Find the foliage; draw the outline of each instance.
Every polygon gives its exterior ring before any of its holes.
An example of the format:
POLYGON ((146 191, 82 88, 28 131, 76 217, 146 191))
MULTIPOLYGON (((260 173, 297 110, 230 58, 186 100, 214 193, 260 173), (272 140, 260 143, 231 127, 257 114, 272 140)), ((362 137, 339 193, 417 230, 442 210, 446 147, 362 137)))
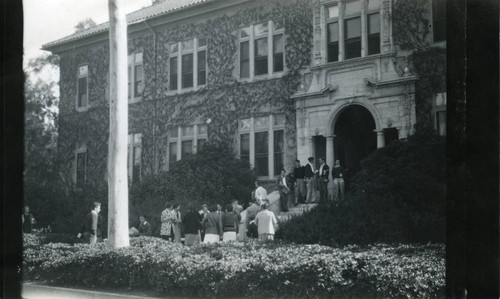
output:
POLYGON ((85 244, 48 244, 26 249, 23 254, 24 279, 52 284, 91 287, 109 287, 157 290, 168 296, 203 297, 311 297, 315 298, 330 297, 433 297, 443 296, 445 271, 444 247, 440 245, 400 245, 390 246, 379 244, 363 247, 353 246, 342 248, 334 248, 317 245, 295 245, 276 243, 226 243, 189 247, 150 237, 139 237, 131 241, 131 247, 112 250, 106 249, 102 243, 93 248, 85 244))
POLYGON ((236 159, 230 150, 226 147, 209 144, 204 145, 197 154, 191 155, 173 164, 169 172, 146 176, 140 183, 132 184, 130 191, 130 224, 135 225, 140 214, 146 217, 152 226, 153 233, 158 235, 160 224, 160 215, 167 201, 181 204, 181 209, 185 211, 188 205, 201 209, 201 205, 205 203, 210 205, 230 203, 234 200, 238 200, 242 205, 246 203, 251 193, 255 177, 247 162, 236 159))
POLYGON ((430 47, 428 36, 430 32, 429 20, 430 14, 428 9, 429 5, 429 0, 395 0, 393 6, 393 36, 399 47, 404 50, 422 49, 430 47))
POLYGON ((89 29, 96 26, 97 25, 94 20, 90 19, 92 18, 88 18, 86 19, 81 21, 77 23, 74 28, 75 28, 75 33, 81 32, 89 29))
POLYGON ((337 207, 329 209, 320 207, 293 219, 283 225, 277 233, 277 237, 300 243, 318 243, 334 245, 353 244, 367 244, 377 242, 445 242, 445 187, 444 183, 445 167, 445 142, 443 138, 424 131, 379 150, 362 161, 362 170, 352 178, 352 193, 346 193, 346 200, 337 207))

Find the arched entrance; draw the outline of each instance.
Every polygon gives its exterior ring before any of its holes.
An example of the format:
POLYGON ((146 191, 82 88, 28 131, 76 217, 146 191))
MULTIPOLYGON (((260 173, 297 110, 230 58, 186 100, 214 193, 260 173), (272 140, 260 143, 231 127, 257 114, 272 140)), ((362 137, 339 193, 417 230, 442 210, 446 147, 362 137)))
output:
POLYGON ((360 169, 360 161, 377 148, 377 139, 375 131, 376 125, 373 117, 370 111, 364 107, 360 105, 353 104, 348 106, 340 111, 338 116, 332 125, 335 136, 334 141, 334 159, 340 161, 344 168, 348 170, 346 174, 350 177, 360 169))

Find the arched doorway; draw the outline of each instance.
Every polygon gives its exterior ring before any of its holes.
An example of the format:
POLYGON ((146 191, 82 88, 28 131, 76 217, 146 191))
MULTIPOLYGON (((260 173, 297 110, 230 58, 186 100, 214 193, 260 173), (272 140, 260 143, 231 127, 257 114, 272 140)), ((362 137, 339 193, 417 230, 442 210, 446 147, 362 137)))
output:
POLYGON ((348 178, 360 170, 360 161, 377 148, 377 141, 375 131, 376 127, 374 119, 369 110, 362 106, 354 104, 346 107, 340 111, 338 116, 333 124, 333 130, 335 135, 334 142, 334 159, 340 161, 344 168, 348 170, 346 174, 348 178))

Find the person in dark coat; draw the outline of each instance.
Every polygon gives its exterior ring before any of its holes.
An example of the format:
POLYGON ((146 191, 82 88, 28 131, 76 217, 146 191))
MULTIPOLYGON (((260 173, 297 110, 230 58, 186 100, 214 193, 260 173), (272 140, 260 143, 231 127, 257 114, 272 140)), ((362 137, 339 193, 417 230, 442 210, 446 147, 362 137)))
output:
POLYGON ((320 199, 320 203, 325 204, 328 202, 328 185, 329 179, 328 179, 330 171, 329 170, 329 166, 325 163, 325 159, 323 158, 319 158, 320 167, 319 170, 318 176, 318 180, 320 199))
POLYGON ((78 234, 78 238, 83 237, 83 240, 93 246, 96 244, 98 236, 100 236, 100 230, 98 226, 99 222, 99 213, 101 209, 101 202, 94 202, 92 205, 92 209, 90 213, 87 214, 83 223, 81 232, 78 234))
POLYGON ((222 226, 222 214, 218 210, 218 209, 214 207, 209 215, 202 220, 202 224, 204 225, 205 235, 203 243, 215 243, 219 242, 222 237, 223 233, 222 226))
POLYGON ((200 220, 201 220, 200 214, 196 210, 193 205, 191 205, 187 214, 183 218, 182 222, 184 226, 185 240, 185 245, 192 246, 199 245, 200 241, 200 231, 202 227, 200 220))
POLYGON ((316 202, 317 198, 316 193, 316 181, 315 176, 318 172, 318 170, 315 170, 314 164, 314 160, 313 156, 308 158, 309 163, 303 167, 305 167, 305 179, 307 187, 307 194, 306 203, 312 203, 316 202))
POLYGON ((261 210, 256 199, 254 199, 251 203, 251 205, 247 208, 246 212, 247 212, 246 218, 247 236, 247 237, 255 239, 258 238, 258 231, 257 226, 255 223, 255 218, 258 212, 261 210))
POLYGON ((139 235, 142 236, 150 236, 152 235, 152 231, 150 223, 146 221, 145 217, 144 216, 140 216, 139 219, 140 222, 139 227, 139 235))
POLYGON ((307 189, 306 191, 306 183, 304 179, 305 172, 305 168, 304 167, 300 165, 300 160, 296 160, 294 170, 293 169, 294 186, 295 204, 304 203, 305 201, 307 189))
POLYGON ((25 206, 24 208, 24 212, 22 215, 22 229, 23 233, 31 233, 32 231, 32 227, 35 222, 35 218, 33 216, 30 212, 29 206, 25 206))
POLYGON ((230 241, 236 241, 236 238, 239 226, 239 214, 235 214, 237 213, 233 210, 233 205, 229 204, 228 204, 226 208, 226 210, 223 216, 222 217, 223 237, 223 241, 225 242, 230 241))
POLYGON ((343 200, 344 196, 344 187, 345 189, 344 180, 344 168, 340 165, 340 161, 336 160, 334 167, 332 168, 332 172, 334 192, 334 199, 338 204, 338 201, 343 200))

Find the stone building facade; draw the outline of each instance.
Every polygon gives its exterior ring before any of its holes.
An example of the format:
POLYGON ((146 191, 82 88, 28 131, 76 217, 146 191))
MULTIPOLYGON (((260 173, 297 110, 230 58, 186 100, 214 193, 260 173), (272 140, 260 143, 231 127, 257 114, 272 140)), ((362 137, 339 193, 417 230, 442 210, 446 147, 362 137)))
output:
MULTIPOLYGON (((442 132, 445 98, 443 65, 429 79, 426 71, 422 76, 417 65, 414 57, 442 57, 445 42, 435 43, 433 33, 442 20, 436 17, 444 8, 434 0, 417 0, 422 18, 417 20, 415 26, 424 28, 430 24, 437 26, 422 33, 423 47, 418 43, 401 43, 409 38, 394 11, 398 7, 393 0, 360 0, 350 1, 328 0, 189 0, 177 1, 165 0, 128 15, 129 77, 129 178, 138 182, 144 175, 170 169, 170 164, 196 151, 207 141, 231 145, 236 156, 249 161, 261 179, 274 179, 283 167, 290 171, 297 157, 304 164, 309 156, 324 157, 330 166, 337 158, 354 173, 363 157, 395 139, 404 138, 413 133, 419 119, 418 98, 422 103, 421 119, 442 132), (428 89, 428 85, 437 79, 441 82, 428 89), (426 92, 419 93, 419 81, 426 92), (432 54, 415 56, 415 52, 432 54)), ((44 49, 60 55, 60 83, 59 154, 64 164, 69 185, 85 186, 105 183, 108 128, 108 71, 109 65, 108 24, 106 23, 44 45, 44 49)))

